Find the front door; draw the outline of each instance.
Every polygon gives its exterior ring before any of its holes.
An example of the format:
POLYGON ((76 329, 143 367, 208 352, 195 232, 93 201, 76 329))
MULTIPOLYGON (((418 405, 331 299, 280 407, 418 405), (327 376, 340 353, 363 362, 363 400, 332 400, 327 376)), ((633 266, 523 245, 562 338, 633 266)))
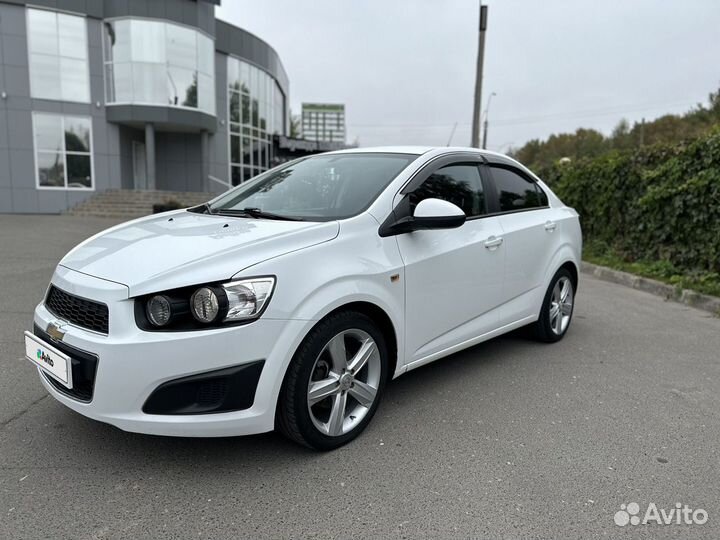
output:
POLYGON ((495 308, 502 303, 504 257, 501 228, 497 217, 487 216, 485 192, 479 171, 479 163, 460 162, 442 166, 432 172, 409 196, 412 208, 424 198, 438 198, 457 204, 465 213, 468 219, 459 229, 423 230, 397 236, 398 246, 405 265, 406 308, 406 361, 424 363, 442 355, 446 351, 495 329, 497 321, 495 308))
POLYGON ((133 188, 139 190, 144 190, 148 189, 146 161, 146 155, 145 144, 137 141, 133 141, 132 146, 133 170, 133 188))

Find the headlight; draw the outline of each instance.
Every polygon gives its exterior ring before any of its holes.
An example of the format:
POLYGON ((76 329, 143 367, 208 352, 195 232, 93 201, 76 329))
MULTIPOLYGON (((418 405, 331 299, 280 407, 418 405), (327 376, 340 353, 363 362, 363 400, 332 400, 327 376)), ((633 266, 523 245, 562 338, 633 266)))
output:
POLYGON ((190 299, 190 310, 195 319, 202 323, 207 324, 214 322, 220 313, 220 302, 216 293, 210 287, 202 287, 194 292, 190 299))
POLYGON ((184 287, 136 298, 135 316, 137 324, 141 329, 151 331, 175 331, 194 330, 249 322, 261 316, 269 301, 275 287, 276 279, 271 275, 222 283, 214 283, 192 287, 184 287))
POLYGON ((270 277, 261 278, 238 281, 229 283, 222 286, 226 294, 228 303, 228 310, 224 320, 227 321, 238 321, 256 318, 262 312, 264 307, 273 291, 276 278, 270 277))
POLYGON ((165 295, 158 295, 151 297, 146 306, 146 313, 149 320, 152 324, 158 327, 166 326, 170 319, 172 314, 170 301, 165 295))

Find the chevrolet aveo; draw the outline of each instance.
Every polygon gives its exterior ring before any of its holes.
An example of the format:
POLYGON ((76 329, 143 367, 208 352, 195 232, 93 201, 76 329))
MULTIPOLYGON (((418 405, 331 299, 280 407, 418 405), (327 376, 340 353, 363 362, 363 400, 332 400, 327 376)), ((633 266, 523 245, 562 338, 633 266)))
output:
POLYGON ((572 317, 581 251, 581 234, 577 212, 563 204, 535 174, 506 156, 469 149, 384 148, 342 151, 312 156, 279 166, 198 207, 146 217, 108 229, 78 245, 58 264, 44 299, 35 310, 33 331, 25 334, 26 356, 37 366, 42 384, 59 402, 84 415, 132 432, 177 436, 233 436, 278 430, 298 442, 317 449, 333 449, 356 437, 372 419, 388 379, 516 328, 532 324, 540 341, 556 342, 566 334, 572 317))

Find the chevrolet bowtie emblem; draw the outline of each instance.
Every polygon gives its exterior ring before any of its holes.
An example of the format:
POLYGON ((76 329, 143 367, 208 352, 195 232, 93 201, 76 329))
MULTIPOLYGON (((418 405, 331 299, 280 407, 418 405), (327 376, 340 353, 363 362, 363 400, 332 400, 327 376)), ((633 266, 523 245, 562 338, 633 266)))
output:
POLYGON ((50 337, 54 341, 62 341, 65 334, 65 330, 60 326, 53 323, 49 323, 47 327, 46 332, 50 337))

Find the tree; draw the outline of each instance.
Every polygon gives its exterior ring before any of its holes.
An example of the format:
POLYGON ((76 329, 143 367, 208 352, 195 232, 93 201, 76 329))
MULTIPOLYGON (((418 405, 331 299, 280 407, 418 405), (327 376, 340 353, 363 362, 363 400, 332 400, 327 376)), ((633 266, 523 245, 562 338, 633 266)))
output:
POLYGON ((511 149, 510 154, 531 168, 542 169, 549 167, 563 158, 569 158, 575 161, 579 159, 596 157, 613 150, 627 151, 645 145, 651 145, 660 143, 673 144, 698 138, 720 123, 720 89, 708 94, 708 105, 700 104, 683 115, 668 114, 647 122, 634 123, 631 128, 627 119, 621 119, 608 137, 596 130, 580 128, 573 133, 552 134, 546 140, 532 139, 519 149, 511 149))
POLYGON ((290 112, 290 138, 301 138, 301 121, 299 115, 292 115, 292 112, 290 112))
POLYGON ((629 148, 632 144, 632 140, 630 128, 628 121, 625 118, 621 119, 613 130, 610 136, 610 141, 612 148, 623 149, 629 148))

